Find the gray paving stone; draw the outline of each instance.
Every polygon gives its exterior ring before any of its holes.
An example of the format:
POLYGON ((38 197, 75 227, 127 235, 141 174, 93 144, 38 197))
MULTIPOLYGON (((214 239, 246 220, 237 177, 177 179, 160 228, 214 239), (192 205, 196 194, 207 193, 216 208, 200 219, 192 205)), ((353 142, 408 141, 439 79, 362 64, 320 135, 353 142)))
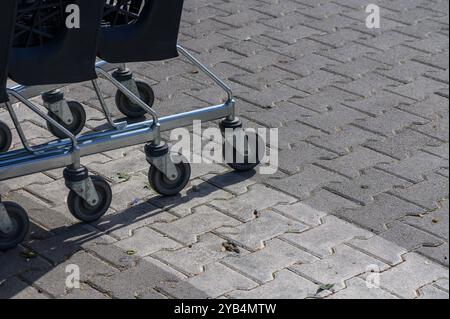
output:
POLYGON ((434 209, 438 207, 438 202, 447 197, 448 197, 449 190, 448 179, 440 175, 434 174, 426 176, 426 180, 405 189, 397 189, 394 194, 411 202, 426 208, 430 209, 434 209))
POLYGON ((92 293, 98 297, 99 293, 94 291, 94 293, 90 287, 84 287, 85 292, 76 292, 66 286, 66 280, 70 274, 67 270, 67 267, 73 265, 78 266, 80 271, 80 282, 85 283, 90 281, 95 276, 102 276, 107 277, 118 273, 118 271, 99 259, 85 252, 80 252, 73 255, 64 262, 60 264, 56 267, 50 270, 36 270, 32 269, 22 275, 28 282, 33 282, 33 284, 54 296, 61 298, 69 294, 72 296, 77 295, 81 297, 84 294, 88 295, 92 293))
POLYGON ((350 181, 335 183, 331 183, 327 188, 333 191, 334 193, 353 200, 361 204, 367 204, 374 200, 374 197, 383 193, 399 188, 403 188, 413 185, 411 183, 399 178, 379 170, 369 169, 360 173, 362 174, 350 181))
POLYGON ((274 239, 266 242, 266 248, 238 258, 228 257, 222 261, 233 269, 245 274, 250 278, 254 279, 261 283, 265 283, 270 281, 274 278, 273 274, 280 270, 290 266, 296 263, 310 263, 318 259, 314 256, 279 239, 274 239))
POLYGON ((365 206, 353 209, 342 210, 335 213, 339 217, 357 224, 373 232, 378 233, 385 231, 388 224, 393 222, 408 215, 417 216, 426 213, 426 210, 423 208, 388 194, 380 194, 374 198, 374 201, 365 206))
POLYGON ((192 244, 196 242, 198 237, 203 234, 224 227, 235 227, 241 224, 240 222, 219 212, 211 207, 206 206, 202 206, 194 209, 193 214, 168 223, 157 223, 152 226, 152 228, 156 229, 160 232, 166 234, 180 242, 187 244, 192 244))
POLYGON ((357 227, 347 222, 341 220, 333 216, 328 216, 324 218, 324 223, 320 226, 299 234, 286 234, 281 237, 295 245, 302 247, 315 254, 324 257, 332 254, 332 249, 355 238, 369 238, 373 236, 373 234, 367 231, 357 227))
POLYGON ((410 157, 402 160, 402 161, 388 165, 379 164, 379 167, 386 171, 391 173, 396 176, 400 176, 415 183, 422 181, 426 175, 428 175, 441 168, 448 167, 448 160, 434 156, 430 154, 422 152, 419 152, 410 157))
POLYGON ((311 164, 320 160, 325 160, 334 158, 337 155, 326 150, 307 143, 302 142, 297 144, 288 150, 282 150, 279 155, 283 160, 279 164, 279 168, 289 174, 294 174, 298 172, 307 164, 311 164))
POLYGON ((400 110, 395 109, 391 110, 387 110, 384 114, 379 116, 375 118, 371 118, 360 121, 355 122, 358 126, 371 132, 385 136, 389 136, 402 129, 410 126, 414 124, 420 126, 425 124, 429 122, 429 121, 409 113, 406 113, 400 110))
POLYGON ((415 251, 442 265, 448 268, 449 266, 449 246, 448 242, 446 242, 436 247, 432 246, 429 246, 425 245, 415 251))
POLYGON ((288 270, 281 270, 275 274, 275 279, 254 289, 247 291, 238 290, 228 294, 231 298, 238 299, 302 299, 314 296, 319 286, 299 276, 288 270))
POLYGON ((294 198, 262 185, 251 186, 249 192, 232 199, 224 200, 215 200, 209 203, 220 211, 223 211, 237 219, 243 221, 251 221, 254 217, 254 212, 263 210, 281 203, 290 203, 295 202, 294 198))
POLYGON ((334 171, 346 176, 350 178, 354 178, 360 176, 361 171, 374 166, 385 163, 390 163, 394 161, 392 158, 375 151, 361 147, 359 147, 347 155, 342 156, 335 159, 327 160, 323 160, 318 163, 334 171))
POLYGON ((322 188, 320 191, 314 192, 312 196, 308 198, 303 201, 306 205, 309 205, 317 210, 322 211, 328 214, 331 214, 335 212, 359 207, 359 205, 349 200, 344 198, 322 188))
POLYGON ((117 246, 121 248, 125 251, 135 251, 137 255, 143 257, 154 253, 161 250, 172 250, 181 247, 181 244, 176 242, 173 240, 146 227, 144 227, 134 231, 132 237, 122 240, 116 243, 117 246))
POLYGON ((442 278, 448 278, 448 269, 443 268, 443 267, 431 262, 415 253, 409 253, 404 256, 405 262, 380 274, 380 280, 381 288, 391 291, 404 298, 413 298, 417 297, 417 290, 425 285, 442 278))
POLYGON ((175 251, 164 251, 158 252, 152 255, 155 258, 169 264, 177 270, 187 275, 191 276, 199 274, 203 272, 206 265, 211 264, 227 256, 231 256, 236 257, 236 253, 226 251, 223 247, 224 240, 212 234, 207 234, 200 237, 197 243, 191 246, 185 247, 175 251))
POLYGON ((449 293, 441 290, 433 285, 428 285, 418 290, 420 291, 419 292, 419 298, 417 299, 434 299, 432 300, 439 299, 444 299, 448 300, 449 298, 449 293))
MULTIPOLYGON (((171 281, 176 282, 180 280, 177 277, 150 263, 144 262, 140 262, 137 266, 111 276, 94 276, 90 281, 99 289, 116 298, 127 299, 134 299, 139 298, 142 294, 147 292, 152 288, 165 281, 171 281)), ((193 293, 195 293, 195 289, 191 287, 193 293)))
POLYGON ((302 232, 308 229, 308 227, 300 223, 282 216, 270 210, 267 210, 258 212, 254 219, 244 224, 235 227, 227 226, 219 228, 215 232, 223 237, 230 239, 231 241, 243 246, 247 249, 253 251, 263 249, 266 241, 285 233, 297 233, 302 232))
POLYGON ((391 242, 395 243, 400 246, 404 247, 410 251, 414 249, 422 246, 429 247, 435 247, 439 246, 443 244, 443 240, 437 237, 425 232, 421 231, 416 228, 405 224, 401 222, 395 222, 388 226, 388 230, 379 235, 391 242))
POLYGON ((397 297, 379 288, 369 288, 367 284, 364 279, 358 278, 352 278, 346 282, 346 288, 337 292, 326 298, 329 299, 372 299, 398 299, 397 297))
POLYGON ((427 147, 439 147, 442 143, 442 142, 415 131, 408 129, 404 129, 395 135, 388 138, 384 140, 372 141, 368 141, 363 145, 367 147, 381 153, 392 157, 400 160, 412 156, 416 152, 421 149, 427 147))
POLYGON ((308 138, 308 141, 314 144, 322 147, 326 149, 334 152, 340 155, 344 155, 350 152, 355 148, 364 143, 370 140, 374 140, 381 139, 381 137, 375 134, 363 129, 353 126, 345 126, 334 132, 330 135, 312 136, 308 138))
POLYGON ((169 210, 176 215, 181 217, 189 215, 192 213, 192 208, 216 200, 226 200, 232 198, 232 195, 204 181, 198 179, 190 182, 187 188, 180 193, 180 195, 172 197, 157 197, 150 200, 150 203, 158 207, 169 210))
POLYGON ((313 165, 307 165, 302 172, 282 179, 267 181, 272 186, 299 198, 303 199, 310 196, 312 192, 332 182, 337 182, 345 180, 345 178, 337 174, 313 165))
POLYGON ((390 267, 377 259, 376 259, 344 245, 341 245, 336 248, 336 253, 325 258, 310 264, 296 265, 291 267, 294 271, 320 285, 334 285, 333 291, 337 291, 345 288, 345 281, 361 274, 368 272, 370 267, 378 267, 382 272, 390 267))
POLYGON ((49 295, 45 294, 34 287, 29 285, 16 277, 12 277, 5 280, 0 284, 0 299, 50 299, 49 295))
POLYGON ((319 226, 322 222, 322 218, 326 216, 327 213, 316 209, 302 202, 291 204, 281 204, 274 207, 275 210, 279 212, 283 215, 292 219, 296 221, 299 221, 307 225, 312 226, 319 226))
POLYGON ((407 216, 402 219, 403 222, 421 229, 445 239, 449 239, 449 228, 447 227, 449 224, 449 203, 448 199, 443 202, 438 210, 432 211, 424 215, 416 216, 407 216))
POLYGON ((219 263, 215 263, 206 267, 205 272, 197 276, 191 278, 185 282, 180 282, 173 285, 170 284, 159 287, 176 298, 183 299, 188 298, 192 293, 184 289, 179 289, 178 285, 184 285, 188 284, 202 292, 209 298, 217 298, 222 295, 237 289, 242 290, 248 290, 256 287, 257 283, 250 280, 242 275, 219 263))
POLYGON ((402 256, 408 252, 408 250, 402 247, 396 245, 380 236, 375 236, 368 239, 360 239, 356 238, 348 242, 347 244, 352 247, 362 251, 367 254, 373 256, 382 261, 392 266, 403 262, 402 256))

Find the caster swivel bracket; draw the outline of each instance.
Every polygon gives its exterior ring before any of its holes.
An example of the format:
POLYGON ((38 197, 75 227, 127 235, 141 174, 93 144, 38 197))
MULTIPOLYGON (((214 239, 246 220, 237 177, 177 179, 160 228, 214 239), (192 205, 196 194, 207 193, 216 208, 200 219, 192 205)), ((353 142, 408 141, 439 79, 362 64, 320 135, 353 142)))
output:
POLYGON ((90 205, 93 206, 97 205, 100 200, 97 191, 91 178, 92 177, 87 178, 80 181, 66 181, 66 184, 69 189, 73 191, 82 198, 90 205))
POLYGON ((74 117, 67 102, 62 94, 58 91, 54 92, 49 92, 42 96, 44 104, 44 107, 61 119, 65 124, 69 125, 73 123, 74 117))
POLYGON ((159 144, 154 144, 154 143, 146 145, 145 151, 147 158, 148 163, 155 167, 162 173, 171 181, 177 180, 178 176, 178 171, 175 164, 172 160, 168 145, 163 142, 159 144))
POLYGON ((0 231, 6 234, 11 233, 9 232, 13 231, 14 226, 12 221, 3 203, 0 202, 0 231))

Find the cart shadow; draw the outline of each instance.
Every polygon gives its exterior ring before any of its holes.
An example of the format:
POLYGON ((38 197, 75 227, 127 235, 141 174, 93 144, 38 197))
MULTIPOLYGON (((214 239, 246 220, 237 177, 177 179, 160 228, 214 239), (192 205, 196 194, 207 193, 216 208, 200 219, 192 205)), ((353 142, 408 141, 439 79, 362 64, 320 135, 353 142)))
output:
MULTIPOLYGON (((66 276, 65 265, 72 263, 70 259, 75 255, 86 251, 118 271, 126 271, 131 267, 138 265, 153 273, 157 273, 158 281, 155 286, 162 282, 179 285, 180 289, 186 293, 182 297, 187 299, 196 298, 209 298, 206 294, 170 273, 145 259, 127 255, 123 250, 110 241, 112 237, 118 239, 117 232, 127 232, 163 220, 165 214, 170 214, 170 211, 191 201, 199 198, 206 197, 220 188, 225 188, 246 180, 254 176, 255 172, 238 173, 230 172, 206 180, 195 186, 202 191, 196 191, 192 188, 182 195, 170 197, 156 197, 129 208, 120 213, 105 216, 96 223, 88 224, 80 223, 69 226, 63 226, 55 228, 49 231, 35 223, 31 225, 29 240, 23 245, 7 252, 0 253, 0 299, 34 296, 28 293, 30 285, 34 287, 34 293, 41 290, 43 298, 50 292, 47 285, 51 287, 65 285, 66 276), (55 280, 59 282, 48 283, 55 280)), ((54 210, 46 208, 46 214, 61 214, 54 210)), ((86 282, 90 283, 89 277, 86 282)), ((64 287, 59 289, 65 291, 64 287)))

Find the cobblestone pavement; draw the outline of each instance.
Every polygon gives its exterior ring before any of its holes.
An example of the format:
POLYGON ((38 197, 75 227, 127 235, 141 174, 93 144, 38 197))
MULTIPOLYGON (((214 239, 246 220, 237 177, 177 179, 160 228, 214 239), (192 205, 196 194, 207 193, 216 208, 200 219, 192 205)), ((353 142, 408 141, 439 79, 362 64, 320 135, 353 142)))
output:
MULTIPOLYGON (((192 50, 230 83, 237 95, 240 114, 249 127, 278 127, 280 135, 280 171, 274 175, 238 174, 221 165, 193 165, 193 180, 185 192, 174 198, 159 198, 148 188, 147 169, 142 146, 95 155, 83 160, 90 170, 105 177, 111 182, 114 195, 112 208, 106 217, 91 225, 79 224, 68 212, 65 202, 67 194, 60 169, 2 183, 0 192, 27 208, 33 222, 30 238, 23 246, 0 255, 0 298, 314 298, 448 298, 449 209, 448 184, 449 136, 448 0, 333 0, 188 0, 185 5, 180 43, 192 50), (381 7, 381 29, 368 30, 365 25, 365 8, 372 1, 381 7), (81 289, 66 290, 66 267, 69 263, 79 265, 81 272, 81 289), (368 289, 365 279, 381 287, 368 289)), ((153 85, 158 99, 155 109, 162 114, 170 114, 216 103, 221 92, 182 59, 162 63, 144 63, 131 66, 138 76, 153 85)), ((66 96, 87 105, 88 129, 103 128, 105 123, 92 89, 86 84, 68 87, 66 96)), ((24 129, 33 142, 39 143, 52 138, 37 117, 19 106, 24 117, 24 129)), ((113 87, 103 85, 109 103, 113 104, 113 87)), ((2 108, 1 120, 11 122, 2 108)))

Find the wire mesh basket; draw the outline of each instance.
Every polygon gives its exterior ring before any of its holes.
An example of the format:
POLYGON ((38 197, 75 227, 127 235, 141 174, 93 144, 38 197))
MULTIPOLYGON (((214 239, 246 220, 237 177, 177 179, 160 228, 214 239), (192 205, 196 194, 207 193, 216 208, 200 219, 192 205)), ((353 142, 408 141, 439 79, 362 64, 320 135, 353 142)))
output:
MULTIPOLYGON (((14 47, 22 48, 41 46, 59 34, 64 27, 67 15, 66 10, 67 5, 74 2, 73 0, 19 0, 18 7, 14 40, 14 47)), ((104 16, 102 25, 106 27, 110 27, 134 23, 138 19, 146 0, 105 0, 104 16)))

